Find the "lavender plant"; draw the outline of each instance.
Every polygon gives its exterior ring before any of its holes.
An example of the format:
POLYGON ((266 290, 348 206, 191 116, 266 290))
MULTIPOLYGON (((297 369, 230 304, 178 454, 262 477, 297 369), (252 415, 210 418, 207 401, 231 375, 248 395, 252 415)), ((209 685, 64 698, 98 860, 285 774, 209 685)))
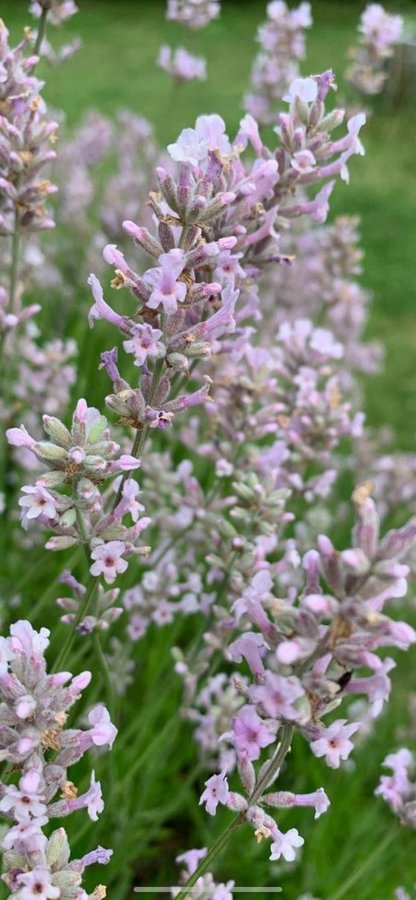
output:
MULTIPOLYGON (((126 742, 143 720, 125 721, 126 691, 140 695, 140 671, 133 648, 153 624, 160 627, 194 616, 177 645, 168 645, 166 665, 183 681, 182 717, 193 726, 204 786, 199 802, 212 817, 222 805, 234 815, 211 847, 187 849, 175 858, 183 867, 171 896, 230 900, 235 881, 216 882, 217 858, 237 829, 249 824, 258 842, 270 841, 270 861, 294 862, 305 839, 294 826, 285 831, 279 810, 309 807, 317 820, 331 805, 325 787, 311 783, 298 790, 287 757, 294 741, 305 742, 308 752, 334 770, 347 761, 366 726, 370 731, 390 695, 394 659, 383 651, 407 650, 416 640, 413 627, 391 613, 407 592, 414 568, 415 520, 390 528, 382 521, 397 497, 387 458, 376 461, 365 425, 357 373, 377 371, 382 350, 363 339, 369 297, 356 278, 362 270, 356 219, 342 217, 326 225, 330 196, 338 177, 348 182, 348 160, 364 152, 359 135, 365 118, 330 107, 329 91, 337 88, 332 70, 301 79, 297 65, 304 55, 303 30, 311 26, 309 3, 291 11, 280 1, 268 5, 268 21, 258 34, 263 48, 253 68, 253 91, 233 140, 219 114, 201 115, 160 155, 147 122, 122 111, 116 125, 92 113, 54 164, 62 192, 56 208, 66 232, 45 255, 53 282, 63 284, 58 251, 64 244, 70 260, 74 240, 84 244, 82 262, 95 261, 87 282, 93 300, 87 316, 90 327, 114 338, 98 360, 109 419, 81 396, 68 423, 68 393, 75 380, 71 343, 45 342, 29 320, 39 309, 27 300, 31 261, 40 251, 35 234, 54 225, 43 203, 55 188, 39 174, 56 156, 48 147, 58 125, 49 121, 35 72, 48 23, 59 24, 76 11, 75 4, 42 0, 30 6, 40 18, 39 31, 11 50, 3 26, 0 134, 3 251, 9 278, 2 290, 6 435, 16 459, 32 473, 16 498, 7 481, 7 513, 21 518, 20 550, 45 539, 45 549, 63 552, 57 600, 64 636, 47 675, 48 630, 18 620, 0 642, 0 754, 6 765, 0 783, 0 811, 10 826, 3 836, 5 885, 18 898, 102 899, 107 890, 101 885, 90 895, 81 883, 86 866, 109 862, 111 851, 100 848, 70 862, 70 841, 63 828, 44 835, 48 821, 86 808, 93 822, 103 810, 101 789, 92 772, 90 786, 81 795, 66 771, 91 749, 113 745, 119 723, 126 742), (64 668, 71 654, 75 665, 93 650, 100 701, 87 712, 88 728, 67 727, 68 711, 91 681, 89 671, 72 677, 64 668), (360 465, 364 476, 352 493, 355 520, 350 543, 336 550, 338 527, 349 516, 339 483, 360 465), (99 195, 93 172, 117 147, 118 169, 99 195), (264 142, 257 121, 274 124, 272 147, 264 142), (100 227, 91 234, 91 211, 99 206, 100 227), (60 385, 49 392, 50 372, 56 372, 60 385), (367 478, 367 468, 378 473, 374 483, 367 478)), ((385 760, 394 769, 377 790, 406 822, 412 822, 413 787, 408 778, 409 751, 403 750, 385 760)), ((178 82, 206 76, 203 61, 164 46, 158 63, 178 82)), ((219 3, 169 2, 167 17, 199 29, 219 14, 219 3)), ((113 786, 112 803, 132 787, 141 758, 113 786)), ((412 506, 414 490, 403 490, 402 506, 412 506)), ((376 27, 374 10, 366 16, 366 34, 376 27)), ((413 462, 403 461, 409 482, 413 462)))
POLYGON ((365 9, 361 17, 358 29, 360 33, 359 45, 350 49, 350 55, 352 62, 345 76, 362 95, 374 95, 381 92, 388 76, 386 63, 394 52, 394 46, 400 39, 403 27, 403 18, 399 15, 393 15, 386 11, 381 4, 371 3, 365 9))

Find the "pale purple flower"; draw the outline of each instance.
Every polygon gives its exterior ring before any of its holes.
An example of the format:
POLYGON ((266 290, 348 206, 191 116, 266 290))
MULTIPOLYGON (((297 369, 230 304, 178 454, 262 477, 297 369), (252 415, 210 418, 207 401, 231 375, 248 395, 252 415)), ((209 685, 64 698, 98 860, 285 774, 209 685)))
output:
POLYGON ((49 637, 50 633, 49 629, 42 627, 39 632, 35 631, 30 622, 24 620, 20 620, 10 625, 10 647, 14 654, 19 654, 31 658, 41 658, 49 645, 49 637))
POLYGON ((270 859, 274 861, 280 859, 281 855, 288 862, 294 861, 296 856, 296 850, 304 844, 304 840, 296 829, 292 828, 288 832, 284 833, 277 830, 273 835, 274 840, 271 846, 271 850, 270 859))
POLYGON ((208 149, 206 141, 199 138, 195 130, 191 128, 186 128, 181 131, 176 142, 168 145, 167 150, 174 161, 179 162, 185 162, 189 163, 193 166, 197 167, 199 163, 205 160, 207 156, 208 149))
POLYGON ((178 47, 173 51, 168 45, 163 45, 160 49, 158 57, 158 64, 163 69, 178 83, 185 83, 194 80, 206 80, 206 62, 204 58, 195 56, 191 54, 183 47, 178 47))
POLYGON ((185 267, 186 263, 185 255, 182 250, 176 248, 159 256, 160 267, 153 268, 146 271, 143 276, 144 283, 152 290, 146 304, 152 309, 158 309, 161 305, 165 313, 174 313, 177 309, 177 304, 185 300, 187 289, 185 282, 177 280, 185 267))
POLYGON ((95 561, 90 568, 91 574, 98 578, 101 574, 109 585, 114 582, 118 574, 125 572, 128 566, 127 561, 122 557, 126 550, 126 546, 123 541, 117 540, 100 544, 91 551, 91 558, 95 561))
POLYGON ((384 775, 380 777, 380 782, 375 791, 376 795, 382 796, 394 812, 399 813, 402 809, 405 802, 411 796, 412 790, 412 785, 409 779, 409 769, 413 763, 413 758, 411 752, 406 748, 402 748, 394 754, 387 755, 382 764, 383 766, 391 769, 393 774, 389 776, 384 775))
POLYGON ((196 167, 207 159, 208 151, 216 151, 227 157, 231 151, 231 146, 225 130, 225 124, 222 118, 216 114, 197 117, 195 129, 187 128, 182 130, 176 143, 168 145, 168 151, 173 159, 178 162, 187 162, 196 167))
POLYGON ((295 78, 290 85, 288 92, 283 98, 283 100, 292 103, 297 99, 302 101, 305 103, 313 103, 317 99, 318 93, 318 85, 315 79, 308 77, 306 78, 295 78))
POLYGON ((383 48, 395 43, 399 40, 403 26, 403 18, 399 15, 392 15, 387 12, 380 3, 371 3, 365 8, 360 21, 359 29, 367 41, 373 43, 377 46, 383 48))
POLYGON ((38 866, 26 873, 18 874, 16 880, 19 886, 19 896, 20 900, 32 900, 35 896, 39 900, 55 900, 61 896, 61 892, 60 888, 53 886, 51 882, 52 874, 46 866, 38 866))
POLYGON ((220 4, 219 0, 168 0, 167 9, 167 19, 174 20, 192 29, 199 29, 205 26, 212 20, 218 16, 220 12, 220 4))
POLYGON ((267 649, 267 645, 262 635, 254 632, 245 632, 232 643, 228 648, 231 658, 235 661, 240 663, 244 657, 247 662, 254 677, 262 676, 264 672, 264 666, 261 657, 265 655, 267 649))
POLYGON ((247 758, 252 761, 259 758, 261 750, 275 741, 275 737, 257 714, 254 706, 246 705, 241 708, 238 714, 233 720, 233 742, 236 749, 239 753, 246 755, 247 758))
POLYGON ((229 788, 225 769, 219 775, 215 774, 208 779, 205 783, 205 789, 199 801, 200 804, 205 803, 205 808, 210 815, 215 815, 218 803, 225 804, 227 799, 229 788))
POLYGON ((104 319, 117 328, 121 328, 121 330, 126 330, 125 322, 122 316, 118 315, 106 302, 104 298, 102 285, 92 272, 88 279, 88 283, 91 289, 93 295, 94 303, 88 314, 88 322, 92 328, 95 319, 104 319))
POLYGON ((92 770, 90 787, 84 798, 84 804, 87 808, 88 814, 92 821, 97 821, 99 816, 104 808, 104 803, 102 796, 101 784, 95 780, 95 774, 92 770))
POLYGON ((192 875, 198 866, 200 860, 206 856, 207 852, 207 848, 202 848, 198 849, 192 849, 176 857, 176 862, 180 863, 183 862, 187 868, 190 875, 192 875))
POLYGON ((316 160, 312 152, 308 150, 301 150, 294 153, 291 159, 291 166, 301 174, 307 174, 313 171, 316 164, 316 160))
POLYGON ((40 483, 33 486, 27 485, 23 486, 21 490, 26 496, 20 498, 18 502, 22 510, 22 523, 26 528, 29 521, 42 517, 53 520, 57 515, 56 502, 54 498, 40 483))
POLYGON ((16 822, 26 822, 32 819, 45 816, 47 808, 39 792, 40 782, 40 773, 36 770, 29 770, 20 779, 18 788, 14 785, 9 785, 0 801, 0 812, 7 812, 13 811, 16 822))
POLYGON ((107 745, 111 748, 117 734, 117 728, 112 724, 109 713, 103 704, 99 704, 92 709, 88 715, 88 721, 92 727, 89 732, 92 738, 93 743, 97 746, 102 746, 107 745))
POLYGON ((125 511, 130 513, 133 522, 137 522, 141 513, 144 511, 144 506, 138 502, 137 498, 140 493, 140 489, 138 484, 133 478, 129 478, 124 481, 122 489, 122 501, 125 511))
POLYGON ((144 323, 135 325, 131 330, 129 339, 123 342, 123 347, 126 352, 134 355, 134 365, 141 367, 145 363, 148 358, 160 358, 164 356, 165 352, 164 345, 159 340, 163 332, 159 329, 154 329, 150 324, 144 323))
POLYGON ((307 794, 296 794, 291 792, 281 791, 263 795, 263 801, 266 805, 274 807, 285 808, 297 806, 302 807, 313 807, 315 811, 315 819, 319 818, 329 808, 330 802, 323 788, 320 788, 315 791, 307 794))
POLYGON ((339 768, 341 760, 346 760, 349 756, 354 747, 353 743, 348 739, 359 729, 359 723, 347 723, 347 720, 341 719, 334 722, 325 730, 321 738, 311 741, 311 749, 315 756, 320 757, 325 756, 325 760, 328 766, 332 768, 339 768))
POLYGON ((16 846, 30 846, 32 850, 40 851, 44 850, 47 840, 46 836, 42 833, 41 828, 49 822, 48 818, 44 816, 31 821, 23 821, 15 825, 6 832, 2 842, 2 847, 6 850, 10 850, 16 846))
POLYGON ((250 699, 254 704, 261 704, 267 716, 279 719, 285 719, 289 721, 293 721, 300 718, 300 713, 294 704, 298 700, 304 696, 304 690, 299 680, 293 676, 285 677, 274 673, 270 671, 266 671, 263 683, 250 687, 250 699))

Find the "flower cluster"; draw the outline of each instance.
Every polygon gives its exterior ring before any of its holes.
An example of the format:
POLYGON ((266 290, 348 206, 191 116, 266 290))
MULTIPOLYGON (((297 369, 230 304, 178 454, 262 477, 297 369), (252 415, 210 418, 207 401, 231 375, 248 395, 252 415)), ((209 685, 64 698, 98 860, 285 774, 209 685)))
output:
MULTIPOLYGON (((52 225, 40 200, 55 189, 37 174, 52 157, 56 123, 48 124, 34 71, 40 54, 53 55, 44 39, 45 23, 59 24, 78 10, 72 0, 33 0, 31 10, 41 20, 33 54, 30 34, 12 51, 4 27, 0 33, 0 175, 2 188, 0 230, 11 242, 1 253, 1 263, 11 274, 9 291, 0 287, 0 335, 6 339, 20 319, 27 322, 12 347, 6 343, 5 372, 9 378, 7 424, 18 410, 25 424, 6 431, 20 462, 35 469, 34 484, 24 484, 19 501, 25 547, 36 524, 48 532, 47 549, 84 547, 91 576, 87 585, 69 569, 58 575, 60 620, 70 627, 63 657, 76 635, 92 636, 108 693, 122 695, 134 680, 135 643, 150 629, 170 624, 176 615, 198 615, 199 626, 189 622, 172 654, 185 688, 183 716, 191 722, 208 776, 200 802, 214 816, 220 803, 235 814, 231 828, 249 822, 258 841, 271 840, 270 859, 292 862, 305 841, 296 828, 282 830, 276 810, 308 806, 318 819, 330 803, 323 787, 303 793, 275 788, 295 733, 326 766, 338 769, 381 711, 391 689, 390 673, 395 664, 384 648, 407 649, 416 641, 414 629, 390 616, 388 605, 405 596, 415 557, 416 521, 385 534, 367 480, 353 491, 356 519, 351 548, 337 550, 327 534, 350 515, 334 491, 338 474, 359 465, 373 471, 383 513, 414 503, 413 460, 404 455, 395 473, 393 455, 375 463, 371 438, 364 432, 355 372, 376 370, 380 351, 362 340, 369 297, 356 280, 361 264, 356 219, 341 218, 325 226, 335 178, 348 179, 348 159, 364 152, 359 136, 365 115, 350 117, 338 138, 332 133, 344 123, 345 110, 328 108, 329 91, 336 88, 331 70, 306 79, 298 76, 311 16, 309 2, 292 9, 279 0, 269 3, 245 114, 233 139, 219 115, 202 115, 160 154, 149 123, 122 110, 114 123, 95 112, 86 116, 53 168, 62 192, 55 209, 67 235, 41 251, 34 232, 52 225), (22 284, 59 288, 66 302, 75 296, 87 270, 92 299, 88 317, 91 328, 103 321, 113 327, 114 347, 101 353, 101 365, 112 384, 105 403, 118 420, 111 434, 106 417, 78 399, 70 428, 61 421, 75 372, 69 362, 75 346, 60 339, 42 344, 31 320, 36 305, 19 312, 22 284), (113 637, 103 652, 101 638, 125 611, 127 638, 113 637), (144 510, 152 510, 152 549, 141 544, 141 534, 150 521, 144 510), (257 122, 274 124, 273 146, 265 145, 257 122), (112 270, 111 287, 103 286, 103 260, 112 270), (125 452, 125 430, 135 433, 131 452, 125 452), (241 792, 230 790, 229 779, 240 777, 241 792), (47 439, 39 439, 40 410, 47 439), (52 398, 46 396, 51 378, 57 385, 52 398), (132 475, 141 466, 141 489, 132 475)), ((68 712, 89 682, 90 674, 47 673, 45 658, 49 632, 19 620, 0 641, 0 755, 13 777, 0 783, 0 809, 10 826, 4 835, 5 883, 18 900, 34 897, 89 900, 81 884, 84 867, 111 857, 102 847, 72 862, 65 830, 42 832, 51 820, 85 808, 94 822, 104 807, 96 776, 81 794, 66 773, 90 748, 111 746, 117 732, 101 702, 89 710, 87 728, 67 728, 68 712)), ((399 21, 372 4, 363 15, 353 83, 382 86, 385 62, 399 33, 399 21)), ((414 826, 415 789, 409 777, 410 753, 403 749, 384 761, 394 772, 377 789, 403 820, 414 826)), ((188 896, 232 900, 234 882, 215 884, 205 848, 179 855, 181 886, 195 879, 188 896)), ((167 17, 199 29, 219 14, 217 0, 168 0, 167 17)), ((205 78, 205 61, 164 45, 158 63, 178 83, 205 78)), ((6 484, 6 512, 13 494, 6 484)), ((106 896, 101 885, 90 900, 106 896)))
POLYGON ((163 45, 160 49, 158 59, 159 66, 167 72, 171 77, 173 81, 179 84, 194 80, 206 80, 206 62, 204 58, 194 56, 188 52, 185 48, 179 47, 174 51, 168 45, 163 45))
POLYGON ((176 21, 191 29, 197 30, 206 26, 211 21, 220 15, 220 4, 219 0, 168 0, 167 9, 167 19, 176 21))
MULTIPOLYGON (((1 723, 0 758, 20 772, 18 784, 0 782, 0 812, 10 825, 3 838, 4 868, 3 879, 16 900, 27 900, 34 896, 70 900, 76 896, 83 900, 87 900, 87 895, 81 886, 84 869, 91 864, 108 862, 112 852, 99 847, 78 860, 70 861, 70 850, 65 830, 60 827, 47 837, 42 830, 50 820, 66 816, 81 809, 86 809, 91 819, 96 821, 104 806, 100 784, 92 771, 90 787, 82 794, 68 778, 67 769, 93 747, 111 747, 117 733, 104 706, 99 705, 91 709, 88 717, 90 727, 86 730, 65 728, 69 710, 90 682, 91 672, 84 672, 73 678, 68 671, 48 675, 44 655, 49 643, 49 629, 43 628, 37 633, 27 621, 18 621, 10 627, 10 636, 1 639, 1 660, 0 667, 1 723)), ((105 890, 101 885, 90 897, 94 900, 105 897, 105 890)))
POLYGON ((0 26, 0 65, 2 72, 0 91, 0 183, 1 187, 0 234, 13 235, 21 231, 25 233, 53 227, 54 223, 45 208, 46 198, 57 189, 50 181, 42 176, 42 168, 57 155, 50 145, 56 138, 57 123, 46 119, 45 106, 39 95, 42 85, 33 73, 39 57, 26 55, 31 40, 27 35, 15 49, 10 48, 8 42, 8 32, 3 22, 0 26))
MULTIPOLYGON (((215 815, 218 804, 223 804, 231 810, 240 814, 241 818, 251 825, 259 842, 265 839, 272 840, 270 858, 273 862, 282 858, 290 863, 295 859, 297 849, 304 844, 304 840, 295 827, 285 832, 280 831, 275 819, 264 810, 264 806, 274 808, 309 807, 314 809, 316 819, 326 812, 330 804, 329 800, 322 787, 308 794, 298 794, 282 791, 272 793, 266 791, 270 784, 270 777, 263 777, 256 786, 254 770, 250 761, 251 757, 244 752, 239 761, 239 773, 247 793, 247 801, 243 795, 229 790, 228 781, 224 771, 219 775, 212 775, 205 784, 205 790, 201 796, 200 803, 204 803, 208 813, 215 815)), ((264 747, 271 743, 270 734, 267 730, 262 731, 261 722, 251 707, 247 706, 243 708, 238 720, 242 739, 247 745, 247 733, 253 745, 264 747)))
POLYGON ((126 555, 147 552, 147 548, 138 546, 139 536, 150 520, 140 516, 144 508, 137 500, 139 489, 137 483, 125 475, 140 466, 140 461, 131 455, 120 453, 120 445, 111 440, 106 419, 94 408, 88 408, 85 400, 79 400, 75 409, 71 431, 55 417, 44 416, 43 423, 49 441, 35 441, 24 427, 8 429, 7 436, 10 444, 30 450, 39 461, 50 468, 36 480, 35 485, 24 485, 19 503, 22 511, 22 524, 26 529, 33 520, 55 533, 45 544, 48 549, 63 549, 82 542, 92 557, 91 574, 98 577, 102 575, 107 583, 113 583, 117 574, 127 570, 126 555), (105 498, 97 488, 118 474, 123 477, 110 513, 105 511, 105 498), (134 525, 124 525, 122 521, 129 514, 134 525))
POLYGON ((299 61, 305 57, 305 44, 304 31, 312 25, 310 3, 304 1, 296 9, 289 9, 284 0, 272 0, 267 7, 267 21, 259 27, 257 38, 261 48, 254 61, 251 77, 252 91, 244 100, 246 110, 260 122, 266 124, 275 123, 277 118, 277 108, 292 82, 299 74, 299 61))
POLYGON ((282 239, 282 246, 289 256, 296 260, 294 265, 282 267, 269 274, 269 281, 263 303, 268 319, 282 325, 296 318, 307 317, 319 321, 322 326, 330 330, 343 349, 344 369, 341 376, 343 384, 351 391, 353 372, 358 371, 373 373, 379 369, 383 349, 374 342, 365 341, 363 336, 367 323, 370 296, 356 278, 361 274, 362 251, 359 244, 358 221, 356 217, 341 216, 332 223, 311 229, 292 229, 291 233, 282 239), (275 297, 278 292, 279 306, 276 310, 275 297))
MULTIPOLYGON (((406 649, 416 641, 416 634, 408 624, 392 620, 383 609, 387 602, 405 594, 410 570, 406 562, 416 542, 416 527, 413 520, 401 529, 389 532, 380 541, 378 516, 367 485, 360 485, 354 493, 357 520, 352 548, 338 553, 326 536, 319 536, 317 549, 309 550, 301 561, 306 580, 299 590, 291 587, 285 600, 281 563, 266 563, 233 604, 226 628, 222 633, 222 647, 226 659, 247 663, 253 682, 234 677, 234 688, 243 699, 243 705, 230 716, 231 728, 221 737, 231 744, 247 798, 229 791, 225 772, 233 766, 233 758, 221 755, 222 773, 209 779, 202 797, 210 814, 214 813, 218 802, 223 803, 253 825, 260 835, 272 839, 272 858, 294 858, 295 848, 303 842, 295 829, 284 836, 262 806, 314 805, 318 816, 329 803, 321 790, 305 797, 284 792, 266 793, 281 767, 280 748, 296 728, 309 743, 312 753, 335 769, 349 756, 353 748, 352 736, 358 731, 361 723, 340 717, 325 724, 324 718, 338 708, 343 700, 351 695, 364 695, 369 702, 372 716, 378 717, 390 692, 391 684, 388 673, 395 665, 391 658, 380 659, 376 651, 387 646, 406 649), (256 775, 254 765, 264 749, 274 744, 278 743, 273 754, 256 775), (230 642, 230 632, 235 628, 241 633, 230 642), (361 674, 364 667, 370 674, 361 674)), ((217 702, 213 694, 206 693, 207 722, 213 717, 217 702)), ((186 664, 178 662, 177 671, 186 674, 186 664)), ((226 704, 230 713, 234 702, 231 694, 226 704)), ((201 740, 212 740, 206 729, 201 740)))
POLYGON ((382 797, 398 817, 401 823, 416 829, 416 783, 410 780, 409 774, 414 770, 414 759, 412 754, 407 748, 402 748, 395 753, 387 755, 383 762, 383 766, 391 770, 392 775, 381 775, 380 783, 374 794, 382 797))
POLYGON ((361 34, 358 46, 349 51, 353 61, 345 76, 362 94, 374 95, 381 92, 387 78, 386 61, 392 56, 394 46, 400 39, 403 27, 403 20, 401 16, 388 14, 380 3, 371 3, 365 9, 360 19, 359 30, 361 34))

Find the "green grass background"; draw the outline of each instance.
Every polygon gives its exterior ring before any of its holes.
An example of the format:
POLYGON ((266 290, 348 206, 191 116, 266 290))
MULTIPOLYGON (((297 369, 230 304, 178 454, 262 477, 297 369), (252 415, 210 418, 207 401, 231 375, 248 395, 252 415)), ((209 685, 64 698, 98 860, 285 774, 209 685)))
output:
MULTIPOLYGON (((45 72, 47 102, 65 109, 70 125, 75 125, 83 111, 93 106, 108 114, 126 106, 152 120, 161 143, 169 142, 199 114, 216 111, 225 117, 232 135, 241 114, 240 98, 247 88, 252 59, 256 49, 254 37, 257 24, 265 18, 264 0, 224 1, 222 17, 205 30, 195 34, 164 20, 164 2, 151 0, 80 0, 81 14, 65 25, 64 40, 80 33, 84 48, 61 69, 45 72), (160 44, 165 42, 185 47, 208 58, 208 81, 173 90, 167 76, 154 64, 160 44)), ((138 680, 120 706, 121 729, 114 756, 115 773, 110 773, 105 756, 95 766, 105 785, 108 800, 107 813, 96 826, 87 825, 81 813, 68 823, 76 856, 98 843, 115 847, 113 862, 95 878, 109 884, 110 900, 125 900, 132 895, 132 884, 169 884, 175 880, 174 856, 189 847, 209 845, 230 816, 225 810, 213 821, 197 805, 204 774, 195 770, 195 751, 188 726, 176 715, 181 691, 169 658, 169 646, 183 637, 188 626, 180 623, 161 631, 151 629, 147 639, 137 644, 138 680)), ((306 838, 301 866, 270 866, 265 845, 257 847, 250 830, 237 834, 218 864, 218 878, 235 878, 238 885, 282 885, 284 898, 296 900, 305 892, 330 900, 343 896, 350 900, 388 900, 399 883, 411 887, 416 881, 416 833, 398 827, 382 802, 373 797, 379 766, 385 754, 398 746, 397 729, 408 722, 408 691, 416 692, 415 653, 408 653, 393 674, 394 690, 388 714, 380 722, 376 735, 354 754, 355 770, 330 771, 297 741, 281 787, 303 791, 323 784, 333 803, 328 814, 315 823, 310 812, 295 811, 278 817, 283 829, 296 826, 306 838), (363 866, 362 873, 350 889, 347 885, 349 877, 363 866), (391 843, 383 850, 383 843, 391 833, 391 843)), ((351 161, 351 185, 338 185, 331 201, 331 214, 352 213, 361 215, 365 260, 364 285, 375 294, 368 334, 382 340, 387 350, 385 371, 365 382, 367 421, 372 425, 391 424, 397 431, 397 447, 414 450, 416 409, 416 325, 414 264, 416 192, 415 159, 416 133, 416 97, 414 106, 394 110, 379 100, 363 135, 367 156, 351 161)), ((344 0, 313 0, 314 26, 308 40, 309 52, 305 75, 332 67, 341 81, 347 47, 352 41, 363 4, 344 0)), ((55 607, 46 608, 56 593, 52 580, 61 562, 48 556, 31 576, 33 581, 22 590, 27 600, 49 585, 39 624, 58 621, 55 607)), ((28 19, 25 0, 2 0, 1 13, 16 40, 28 19)), ((391 1, 389 8, 416 20, 416 4, 391 1)), ((82 647, 73 667, 87 664, 87 651, 82 647)), ((95 331, 90 353, 95 353, 95 331)))

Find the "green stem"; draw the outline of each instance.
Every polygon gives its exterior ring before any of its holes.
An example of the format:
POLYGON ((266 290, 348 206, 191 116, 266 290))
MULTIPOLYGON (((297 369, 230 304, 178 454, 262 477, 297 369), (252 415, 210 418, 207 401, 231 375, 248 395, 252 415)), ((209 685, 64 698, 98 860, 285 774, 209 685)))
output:
MULTIPOLYGON (((396 825, 394 829, 387 833, 384 839, 377 847, 373 854, 366 857, 362 865, 351 874, 350 878, 345 881, 339 890, 332 894, 329 900, 339 900, 347 894, 354 885, 361 879, 363 874, 373 865, 375 860, 379 858, 394 839, 400 830, 396 825)), ((356 891, 354 895, 357 898, 359 895, 356 891)))
POLYGON ((14 230, 12 237, 12 253, 10 273, 9 298, 8 310, 12 313, 16 312, 16 292, 18 280, 18 266, 20 247, 20 237, 18 213, 16 209, 15 213, 14 230))
POLYGON ((43 39, 45 35, 48 10, 44 7, 41 14, 37 36, 33 51, 34 55, 38 55, 40 50, 43 39))
MULTIPOLYGON (((225 830, 217 839, 206 856, 201 862, 193 874, 188 880, 181 890, 176 896, 176 900, 185 900, 193 886, 197 881, 207 870, 213 861, 226 845, 234 832, 246 820, 246 813, 239 813, 231 822, 225 830)), ((271 782, 276 774, 280 769, 285 758, 289 750, 294 730, 292 726, 288 725, 284 725, 282 729, 282 733, 279 745, 277 750, 262 778, 258 782, 249 798, 249 806, 255 805, 261 796, 264 790, 271 782)))
MULTIPOLYGON (((14 218, 14 230, 12 235, 11 254, 10 272, 9 279, 9 294, 7 310, 10 313, 16 313, 16 296, 18 280, 18 269, 20 246, 20 237, 18 213, 16 208, 14 218)), ((4 349, 6 334, 4 333, 1 338, 0 351, 0 361, 1 377, 3 377, 4 349)), ((5 406, 7 406, 7 398, 4 396, 5 406)))
MULTIPOLYGON (((140 430, 137 430, 133 445, 131 452, 131 455, 136 458, 140 457, 144 448, 149 429, 149 427, 146 423, 140 430)), ((152 382, 150 390, 149 401, 150 405, 153 402, 164 365, 164 358, 157 360, 153 373, 152 382)), ((121 498, 124 484, 129 476, 129 472, 125 472, 122 477, 120 483, 112 509, 113 510, 118 504, 121 498)))
POLYGON ((71 649, 76 636, 76 630, 81 621, 84 619, 95 597, 99 582, 97 578, 91 577, 84 599, 83 603, 80 605, 72 627, 52 668, 52 673, 61 670, 71 649))
POLYGON ((255 805, 262 795, 264 791, 272 781, 280 769, 288 752, 289 752, 294 730, 293 726, 289 725, 283 725, 280 742, 277 750, 262 778, 259 781, 255 787, 252 794, 249 799, 249 805, 255 805))
POLYGON ((235 830, 242 824, 244 820, 242 814, 237 814, 222 834, 217 839, 207 854, 201 862, 193 874, 176 896, 176 900, 185 900, 192 888, 198 880, 208 869, 213 861, 224 848, 226 846, 235 830))
MULTIPOLYGON (((115 721, 115 697, 111 677, 106 659, 101 644, 99 632, 94 631, 92 636, 94 649, 105 684, 107 704, 111 719, 114 724, 115 721)), ((114 750, 111 750, 108 756, 109 788, 109 796, 113 798, 116 788, 117 780, 117 776, 115 764, 114 750)))
POLYGON ((102 648, 99 632, 95 630, 93 633, 93 642, 94 648, 102 673, 105 684, 106 685, 107 699, 110 715, 113 721, 115 717, 115 697, 113 685, 107 661, 102 648))

